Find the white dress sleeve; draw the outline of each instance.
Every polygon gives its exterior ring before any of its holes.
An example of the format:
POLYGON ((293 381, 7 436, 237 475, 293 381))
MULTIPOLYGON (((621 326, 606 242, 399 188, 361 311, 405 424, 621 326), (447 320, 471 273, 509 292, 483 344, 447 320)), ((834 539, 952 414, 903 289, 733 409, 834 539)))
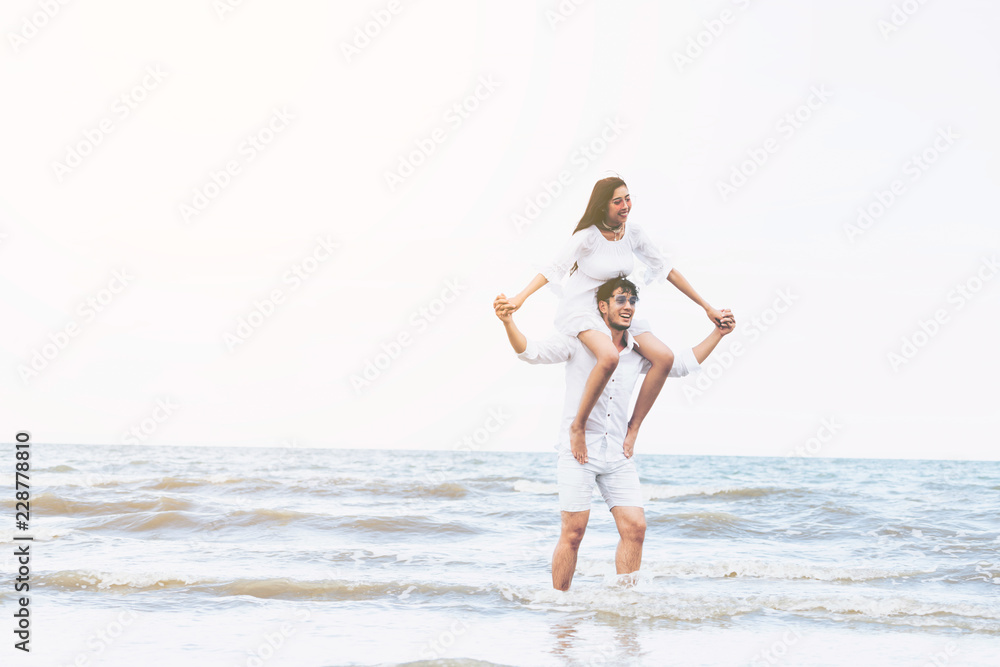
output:
POLYGON ((574 264, 582 257, 592 252, 595 246, 593 233, 595 230, 588 228, 573 234, 569 240, 564 246, 554 262, 542 268, 539 272, 551 283, 559 283, 574 264))
POLYGON ((630 223, 632 227, 633 239, 633 252, 647 268, 644 281, 647 286, 655 281, 665 282, 667 276, 672 268, 672 263, 649 238, 638 224, 630 223))

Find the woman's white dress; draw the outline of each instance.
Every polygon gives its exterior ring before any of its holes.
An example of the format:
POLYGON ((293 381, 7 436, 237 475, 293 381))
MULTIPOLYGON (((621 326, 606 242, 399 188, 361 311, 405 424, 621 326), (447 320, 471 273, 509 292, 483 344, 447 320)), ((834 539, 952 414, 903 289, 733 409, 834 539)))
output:
MULTIPOLYGON (((671 263, 649 239, 639 226, 632 222, 627 222, 623 239, 609 242, 595 225, 573 234, 554 262, 540 270, 560 298, 554 322, 556 330, 575 337, 581 331, 592 329, 603 332, 607 330, 599 314, 596 299, 597 288, 606 281, 622 275, 627 277, 634 272, 636 256, 647 268, 643 284, 647 285, 657 280, 664 281, 671 268, 671 263), (575 263, 578 267, 561 286, 558 284, 575 263)), ((629 331, 633 336, 649 331, 648 322, 642 318, 632 322, 629 331)))

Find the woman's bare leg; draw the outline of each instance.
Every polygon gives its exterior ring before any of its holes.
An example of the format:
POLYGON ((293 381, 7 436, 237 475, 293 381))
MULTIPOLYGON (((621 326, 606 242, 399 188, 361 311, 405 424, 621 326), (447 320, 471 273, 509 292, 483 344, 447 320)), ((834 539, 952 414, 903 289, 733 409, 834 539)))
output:
POLYGON ((595 330, 579 332, 578 337, 597 358, 597 362, 587 379, 578 412, 570 428, 571 451, 575 459, 582 464, 587 462, 587 453, 585 435, 585 426, 590 414, 597 402, 607 383, 617 366, 619 358, 619 353, 609 335, 595 330))
POLYGON ((638 344, 640 352, 652 365, 645 378, 641 387, 633 413, 629 423, 624 445, 625 455, 630 459, 634 449, 634 445, 640 425, 648 413, 659 394, 674 362, 674 354, 667 345, 663 343, 650 332, 646 332, 634 337, 638 344))

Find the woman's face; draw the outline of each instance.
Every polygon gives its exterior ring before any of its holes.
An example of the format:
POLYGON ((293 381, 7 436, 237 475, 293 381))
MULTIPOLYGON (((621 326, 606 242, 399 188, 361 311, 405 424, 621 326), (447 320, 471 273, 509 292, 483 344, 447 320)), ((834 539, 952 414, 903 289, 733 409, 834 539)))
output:
POLYGON ((605 221, 606 225, 610 227, 615 228, 623 224, 626 220, 631 207, 631 199, 627 187, 623 185, 618 187, 614 192, 611 199, 608 204, 605 221))

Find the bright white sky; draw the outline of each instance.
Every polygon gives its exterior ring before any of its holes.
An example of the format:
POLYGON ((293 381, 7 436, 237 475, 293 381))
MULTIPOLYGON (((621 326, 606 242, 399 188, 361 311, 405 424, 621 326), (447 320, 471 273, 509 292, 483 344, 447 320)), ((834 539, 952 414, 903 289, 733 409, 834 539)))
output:
MULTIPOLYGON (((108 0, 63 4, 51 19, 31 0, 10 0, 0 15, 3 105, 0 211, 0 398, 3 441, 26 428, 37 442, 450 449, 471 437, 490 450, 550 450, 561 408, 562 369, 524 365, 511 352, 490 304, 497 292, 517 293, 569 238, 596 180, 613 171, 625 177, 635 201, 632 215, 704 297, 734 311, 741 326, 718 349, 716 359, 740 342, 743 353, 686 380, 670 381, 639 436, 638 451, 687 454, 996 459, 998 353, 1000 232, 996 215, 1000 103, 999 6, 972 0, 906 5, 915 14, 893 13, 894 2, 503 2, 233 2, 191 0, 156 4, 108 0), (879 213, 879 197, 887 204, 879 217, 849 232, 861 206, 879 213), (356 36, 374 14, 384 23, 366 43, 356 36), (257 324, 239 344, 226 343, 247 317, 257 324), (351 380, 377 360, 383 364, 364 387, 351 380), (563 173, 564 186, 547 200, 545 186, 563 173), (391 364, 377 356, 403 338, 391 364), (781 293, 791 295, 791 306, 771 309, 781 293)), ((645 289, 639 313, 670 346, 691 346, 709 332, 709 321, 696 305, 667 284, 645 289)), ((543 289, 516 316, 526 334, 548 336, 556 298, 543 289)))

